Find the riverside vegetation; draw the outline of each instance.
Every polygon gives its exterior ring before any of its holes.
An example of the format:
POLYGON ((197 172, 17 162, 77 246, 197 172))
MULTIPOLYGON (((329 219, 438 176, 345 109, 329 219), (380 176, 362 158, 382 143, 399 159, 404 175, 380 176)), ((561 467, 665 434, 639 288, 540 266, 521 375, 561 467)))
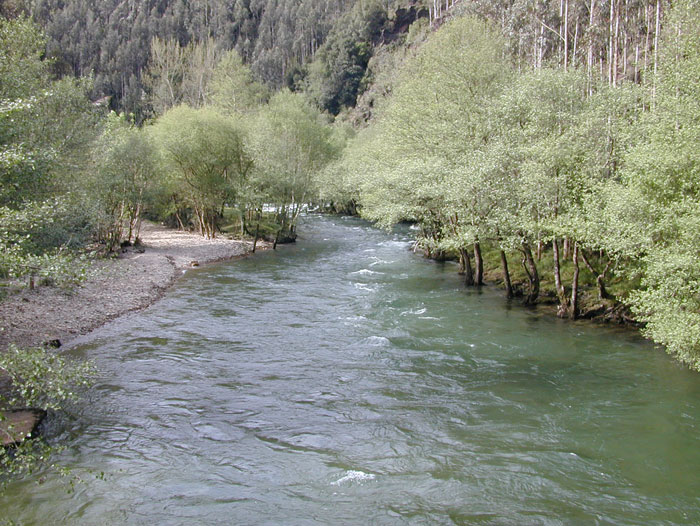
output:
POLYGON ((405 220, 418 226, 416 245, 432 258, 457 258, 467 286, 481 286, 489 278, 502 282, 507 296, 531 305, 551 297, 560 316, 571 318, 625 304, 648 336, 693 369, 700 369, 700 178, 697 146, 700 135, 700 8, 698 0, 625 2, 620 0, 525 2, 525 7, 485 0, 463 4, 338 3, 316 21, 317 4, 302 3, 311 25, 290 27, 280 12, 247 3, 206 2, 206 9, 157 8, 154 2, 108 2, 96 12, 85 2, 5 2, 0 25, 0 271, 6 293, 19 286, 74 286, 87 271, 89 259, 138 241, 143 216, 213 237, 222 233, 293 241, 300 212, 307 204, 360 215, 386 228, 405 220), (90 28, 63 31, 70 21, 83 20, 90 28), (304 36, 287 48, 285 31, 304 36), (135 22, 122 35, 115 20, 135 22), (137 53, 147 37, 148 59, 137 53))

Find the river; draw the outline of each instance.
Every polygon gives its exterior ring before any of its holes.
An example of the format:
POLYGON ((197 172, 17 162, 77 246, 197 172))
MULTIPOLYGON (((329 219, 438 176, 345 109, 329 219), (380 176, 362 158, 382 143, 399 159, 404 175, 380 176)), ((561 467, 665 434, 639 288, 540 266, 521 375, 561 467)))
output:
POLYGON ((297 244, 242 260, 192 270, 153 307, 120 319, 82 339, 70 352, 96 360, 101 379, 79 406, 48 424, 49 438, 67 446, 55 459, 80 480, 71 492, 68 480, 47 472, 14 484, 0 501, 1 516, 25 525, 439 525, 700 524, 700 378, 633 333, 560 320, 507 302, 495 287, 466 291, 452 265, 429 262, 409 252, 409 231, 386 234, 354 218, 308 217, 297 244))

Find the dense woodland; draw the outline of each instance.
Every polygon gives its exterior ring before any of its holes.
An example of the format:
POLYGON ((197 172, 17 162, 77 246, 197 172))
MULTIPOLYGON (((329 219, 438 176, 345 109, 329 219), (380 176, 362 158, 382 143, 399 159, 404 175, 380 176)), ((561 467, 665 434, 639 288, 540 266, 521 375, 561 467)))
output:
POLYGON ((647 335, 692 368, 700 369, 700 153, 700 5, 697 0, 643 0, 475 1, 402 4, 388 2, 118 1, 104 2, 4 1, 0 23, 0 273, 10 283, 69 285, 80 280, 86 258, 137 241, 141 218, 149 217, 213 237, 223 232, 293 241, 298 216, 306 204, 359 214, 385 227, 409 220, 420 228, 416 246, 431 258, 456 258, 467 286, 501 282, 506 296, 526 303, 553 302, 560 317, 574 318, 628 307, 647 335))

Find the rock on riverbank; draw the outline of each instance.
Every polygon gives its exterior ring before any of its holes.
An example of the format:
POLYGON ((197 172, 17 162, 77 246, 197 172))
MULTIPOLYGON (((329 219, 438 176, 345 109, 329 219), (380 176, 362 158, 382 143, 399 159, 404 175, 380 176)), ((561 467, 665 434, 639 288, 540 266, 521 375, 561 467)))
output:
POLYGON ((38 426, 46 415, 46 411, 34 409, 26 409, 22 410, 15 410, 4 413, 0 413, 0 442, 3 447, 7 447, 21 442, 28 438, 32 437, 38 426))

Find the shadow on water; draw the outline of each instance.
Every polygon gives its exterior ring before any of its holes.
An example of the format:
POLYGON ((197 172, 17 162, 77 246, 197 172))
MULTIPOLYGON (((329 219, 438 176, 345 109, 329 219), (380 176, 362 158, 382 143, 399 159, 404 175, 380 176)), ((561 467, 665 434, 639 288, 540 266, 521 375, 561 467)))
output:
POLYGON ((411 254, 408 230, 386 234, 352 218, 308 217, 297 245, 190 272, 160 302, 143 312, 125 317, 83 339, 73 352, 94 358, 104 373, 101 381, 74 413, 54 421, 50 434, 68 447, 59 460, 84 480, 70 496, 53 475, 37 486, 35 478, 13 484, 1 504, 7 516, 23 524, 266 524, 548 524, 694 524, 700 522, 700 435, 700 385, 695 376, 634 335, 580 323, 571 324, 505 301, 495 286, 466 292, 451 265, 437 265, 411 254), (91 474, 105 472, 104 482, 91 474))

